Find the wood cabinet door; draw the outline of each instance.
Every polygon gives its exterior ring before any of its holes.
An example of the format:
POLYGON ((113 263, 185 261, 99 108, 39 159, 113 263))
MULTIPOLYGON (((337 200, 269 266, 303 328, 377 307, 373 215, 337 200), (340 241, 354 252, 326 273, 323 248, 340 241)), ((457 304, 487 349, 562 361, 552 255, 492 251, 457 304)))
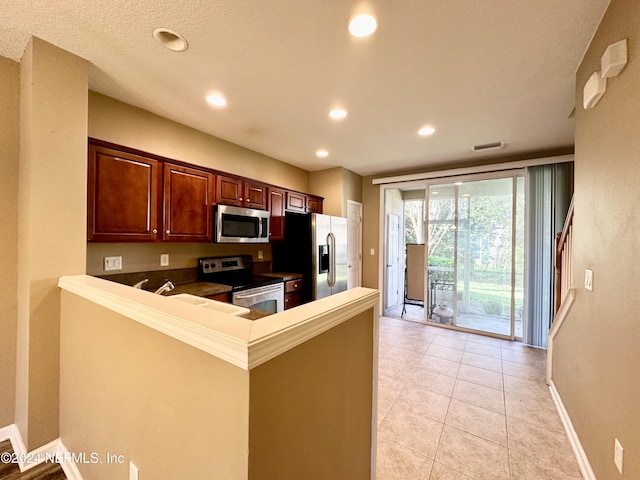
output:
POLYGON ((236 206, 242 206, 243 190, 242 192, 243 183, 241 180, 234 178, 220 175, 216 175, 216 203, 220 204, 236 206))
POLYGON ((287 192, 287 198, 286 209, 293 211, 306 213, 306 207, 307 197, 306 195, 294 192, 287 192))
POLYGON ((163 240, 168 241, 201 242, 211 242, 213 238, 213 175, 207 172, 196 169, 169 164, 164 164, 164 205, 163 240))
POLYGON ((244 181, 244 202, 243 206, 263 210, 267 210, 267 187, 261 184, 244 181))
POLYGON ((158 237, 160 165, 156 160, 96 145, 90 145, 88 163, 88 211, 87 234, 90 241, 110 242, 155 241, 158 237))
POLYGON ((323 199, 320 197, 311 196, 307 196, 307 212, 312 213, 323 213, 323 199))
POLYGON ((270 218, 270 224, 269 237, 270 241, 279 241, 284 240, 285 205, 286 197, 285 191, 273 188, 269 188, 268 191, 270 218))

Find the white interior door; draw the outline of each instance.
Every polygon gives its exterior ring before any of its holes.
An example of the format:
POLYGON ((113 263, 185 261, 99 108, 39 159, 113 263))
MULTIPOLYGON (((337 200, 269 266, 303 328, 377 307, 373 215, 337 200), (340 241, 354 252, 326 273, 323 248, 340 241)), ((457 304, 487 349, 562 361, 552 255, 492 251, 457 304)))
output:
POLYGON ((362 285, 361 275, 362 253, 362 204, 354 201, 348 200, 347 205, 348 233, 348 277, 347 281, 348 289, 358 287, 362 285))
POLYGON ((387 217, 386 247, 387 245, 386 258, 386 302, 385 309, 390 308, 398 304, 400 291, 399 284, 400 261, 399 254, 399 216, 390 213, 387 217))

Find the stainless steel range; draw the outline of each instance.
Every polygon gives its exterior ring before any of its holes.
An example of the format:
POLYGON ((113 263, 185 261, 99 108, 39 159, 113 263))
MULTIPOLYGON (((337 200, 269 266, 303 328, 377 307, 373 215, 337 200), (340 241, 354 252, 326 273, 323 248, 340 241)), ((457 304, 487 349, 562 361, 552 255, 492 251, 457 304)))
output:
POLYGON ((270 313, 276 313, 284 310, 284 284, 282 279, 259 275, 253 273, 253 263, 251 255, 239 255, 241 256, 200 258, 198 265, 199 280, 202 281, 228 285, 232 287, 232 303, 244 307, 257 309, 270 313))

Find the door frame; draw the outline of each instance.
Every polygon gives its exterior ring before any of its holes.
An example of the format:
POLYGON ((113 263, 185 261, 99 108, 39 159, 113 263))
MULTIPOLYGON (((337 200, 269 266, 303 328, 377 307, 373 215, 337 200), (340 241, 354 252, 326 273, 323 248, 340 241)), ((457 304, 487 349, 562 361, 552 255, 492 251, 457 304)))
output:
MULTIPOLYGON (((358 271, 359 273, 356 285, 350 285, 348 280, 348 288, 352 288, 355 286, 362 286, 362 241, 363 215, 363 203, 352 200, 347 200, 347 218, 348 226, 351 219, 349 218, 350 206, 358 207, 358 215, 359 215, 357 239, 354 245, 348 237, 348 258, 351 258, 352 249, 357 247, 356 255, 357 253, 358 271)), ((351 274, 348 274, 348 278, 350 278, 351 274)))
MULTIPOLYGON (((379 298, 379 311, 383 313, 386 294, 385 270, 386 260, 386 238, 387 218, 385 206, 386 191, 396 189, 403 190, 419 187, 424 187, 425 191, 426 207, 427 211, 424 228, 426 236, 428 220, 429 186, 448 182, 485 180, 509 176, 524 175, 526 184, 526 165, 516 165, 512 168, 503 168, 492 171, 484 172, 473 171, 465 174, 465 169, 458 169, 459 174, 455 175, 450 169, 445 175, 427 174, 420 179, 390 183, 378 183, 380 187, 379 222, 380 227, 379 244, 378 278, 379 298)), ((523 313, 522 322, 523 337, 516 337, 513 326, 514 318, 512 311, 512 335, 511 337, 454 326, 430 324, 437 327, 484 335, 497 338, 522 341, 526 327, 526 319, 523 313)), ((428 299, 428 239, 425 237, 425 263, 424 267, 426 279, 424 283, 425 291, 425 299, 428 299)), ((526 312, 527 293, 525 284, 523 311, 526 312)), ((525 254, 524 273, 525 279, 528 267, 525 254)), ((526 230, 524 234, 526 252, 527 247, 526 242, 526 230)), ((425 320, 427 315, 427 308, 425 300, 425 320)), ((525 231, 527 221, 525 217, 525 231)), ((527 194, 525 189, 525 199, 527 194)))

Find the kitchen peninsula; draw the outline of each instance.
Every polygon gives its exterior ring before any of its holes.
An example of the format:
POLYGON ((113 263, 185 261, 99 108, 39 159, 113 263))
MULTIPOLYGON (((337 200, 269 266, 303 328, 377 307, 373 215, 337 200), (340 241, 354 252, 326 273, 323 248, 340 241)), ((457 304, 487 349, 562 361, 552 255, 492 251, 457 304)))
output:
MULTIPOLYGON (((375 439, 375 411, 378 291, 360 287, 253 321, 90 276, 61 277, 61 385, 60 430, 69 452, 117 452, 136 464, 145 478, 238 479, 277 478, 370 478, 375 439)), ((84 478, 103 479, 127 477, 128 460, 125 465, 78 465, 84 478)))

